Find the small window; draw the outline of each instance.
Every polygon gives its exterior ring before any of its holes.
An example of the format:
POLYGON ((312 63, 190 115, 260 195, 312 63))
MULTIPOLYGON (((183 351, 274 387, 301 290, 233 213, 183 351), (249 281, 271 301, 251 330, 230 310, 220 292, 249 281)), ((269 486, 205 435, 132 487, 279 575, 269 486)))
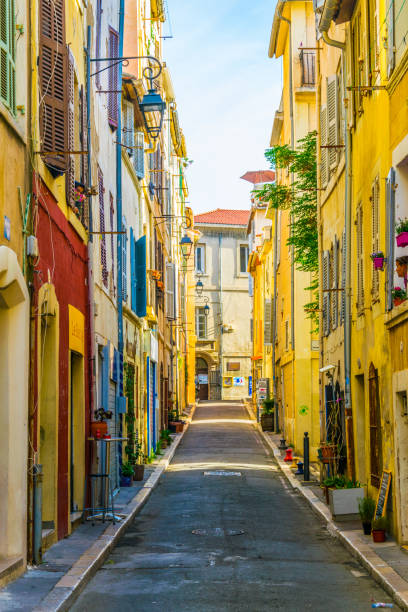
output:
POLYGON ((205 271, 205 249, 204 245, 197 245, 195 251, 195 269, 196 273, 204 273, 205 271))
POLYGON ((241 273, 245 273, 247 272, 248 260, 248 245, 240 245, 240 271, 241 273))
POLYGON ((207 319, 205 313, 204 307, 200 307, 196 308, 196 332, 197 338, 201 339, 206 338, 207 334, 207 319))

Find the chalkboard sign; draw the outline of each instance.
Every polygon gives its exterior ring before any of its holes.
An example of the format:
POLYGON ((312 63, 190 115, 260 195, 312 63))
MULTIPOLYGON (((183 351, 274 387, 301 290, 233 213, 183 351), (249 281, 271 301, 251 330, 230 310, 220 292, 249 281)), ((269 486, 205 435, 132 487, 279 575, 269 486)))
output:
POLYGON ((375 513, 374 519, 377 519, 381 517, 385 514, 387 500, 390 486, 391 482, 391 472, 386 470, 382 471, 382 476, 378 495, 375 513))

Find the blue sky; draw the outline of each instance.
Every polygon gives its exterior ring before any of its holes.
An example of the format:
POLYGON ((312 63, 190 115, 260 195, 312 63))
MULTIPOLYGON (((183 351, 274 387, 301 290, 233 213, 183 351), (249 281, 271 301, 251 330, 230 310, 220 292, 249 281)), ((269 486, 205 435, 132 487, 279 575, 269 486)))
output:
POLYGON ((279 106, 281 87, 281 61, 268 58, 268 47, 275 2, 260 0, 167 0, 174 39, 164 40, 163 56, 170 70, 175 90, 181 126, 186 136, 188 155, 194 162, 187 171, 190 204, 196 213, 217 208, 249 208, 249 193, 252 186, 239 178, 245 171, 268 168, 263 152, 268 145, 275 111, 279 106))

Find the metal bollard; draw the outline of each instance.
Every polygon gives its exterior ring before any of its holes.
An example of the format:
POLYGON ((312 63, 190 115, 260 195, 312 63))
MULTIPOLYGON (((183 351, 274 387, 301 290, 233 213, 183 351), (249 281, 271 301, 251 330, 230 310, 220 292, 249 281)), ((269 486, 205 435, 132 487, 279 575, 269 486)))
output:
POLYGON ((309 441, 308 432, 304 432, 304 437, 304 481, 309 481, 310 479, 309 458, 309 441))

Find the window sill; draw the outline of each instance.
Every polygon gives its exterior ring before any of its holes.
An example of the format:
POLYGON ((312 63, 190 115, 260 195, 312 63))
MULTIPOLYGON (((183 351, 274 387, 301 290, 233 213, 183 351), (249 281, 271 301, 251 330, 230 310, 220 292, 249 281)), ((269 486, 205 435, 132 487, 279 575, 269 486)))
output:
POLYGON ((21 140, 22 144, 26 145, 27 144, 25 135, 18 124, 16 120, 4 104, 0 101, 0 114, 9 126, 15 133, 17 137, 21 140))
POLYGON ((392 310, 385 314, 385 325, 389 330, 408 320, 408 300, 406 300, 398 306, 394 306, 392 310))

